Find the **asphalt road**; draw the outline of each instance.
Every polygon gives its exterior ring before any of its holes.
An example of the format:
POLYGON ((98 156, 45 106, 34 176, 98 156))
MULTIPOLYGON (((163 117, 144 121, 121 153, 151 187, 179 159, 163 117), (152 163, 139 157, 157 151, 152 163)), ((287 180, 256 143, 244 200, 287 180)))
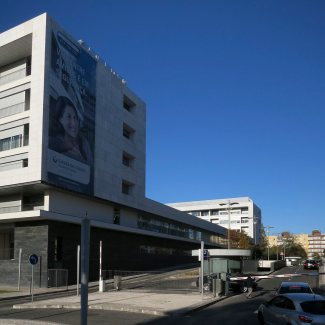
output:
MULTIPOLYGON (((304 277, 264 279, 259 281, 259 290, 253 293, 254 298, 249 300, 245 298, 245 294, 238 294, 217 303, 192 315, 179 318, 172 318, 150 315, 110 311, 88 311, 88 324, 92 325, 99 324, 133 324, 166 324, 177 325, 184 324, 188 325, 201 324, 221 324, 234 325, 246 323, 252 325, 258 324, 257 317, 257 311, 259 306, 263 301, 270 300, 274 295, 274 287, 278 287, 282 281, 301 282, 308 282, 315 292, 324 295, 325 293, 315 288, 317 283, 317 277, 309 276, 302 276, 304 277)), ((15 310, 11 308, 13 304, 22 303, 25 299, 15 299, 17 300, 5 301, 0 302, 0 324, 4 324, 3 321, 9 324, 9 320, 21 320, 18 324, 38 324, 38 322, 43 322, 61 324, 80 324, 80 311, 70 310, 15 310)), ((317 273, 317 270, 304 270, 302 266, 284 268, 276 272, 276 274, 317 273)))

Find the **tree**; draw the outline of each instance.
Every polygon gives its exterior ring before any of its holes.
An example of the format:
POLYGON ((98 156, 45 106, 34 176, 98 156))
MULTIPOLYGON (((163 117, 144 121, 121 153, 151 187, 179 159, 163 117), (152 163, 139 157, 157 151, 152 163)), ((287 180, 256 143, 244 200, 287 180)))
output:
POLYGON ((319 253, 313 253, 312 256, 312 258, 316 260, 316 261, 321 260, 321 257, 319 253))
MULTIPOLYGON (((239 232, 236 231, 231 229, 230 232, 230 248, 243 249, 249 249, 250 245, 251 237, 248 236, 243 230, 239 232)), ((224 237, 223 237, 225 245, 228 245, 228 231, 230 230, 227 230, 227 231, 224 237)))

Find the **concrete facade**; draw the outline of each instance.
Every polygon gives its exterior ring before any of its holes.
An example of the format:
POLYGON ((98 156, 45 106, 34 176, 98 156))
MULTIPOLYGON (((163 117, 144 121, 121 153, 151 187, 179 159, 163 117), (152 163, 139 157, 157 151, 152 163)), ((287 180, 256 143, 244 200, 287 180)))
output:
POLYGON ((208 221, 214 225, 217 224, 228 229, 228 203, 230 203, 230 228, 238 231, 244 230, 252 239, 253 243, 255 243, 255 237, 257 245, 261 242, 262 234, 261 230, 262 228, 262 218, 261 209, 255 205, 253 201, 248 197, 243 197, 241 198, 220 199, 214 200, 195 201, 171 203, 166 205, 202 219, 208 221))
POLYGON ((0 278, 0 284, 16 285, 18 273, 18 250, 23 249, 22 280, 26 286, 29 266, 25 259, 32 253, 42 256, 42 285, 46 285, 46 269, 69 269, 69 282, 75 281, 76 248, 80 243, 80 223, 86 212, 91 222, 91 254, 98 261, 92 260, 91 277, 98 275, 99 241, 103 240, 104 254, 103 259, 105 267, 113 269, 119 268, 144 270, 194 261, 189 251, 199 248, 201 239, 205 241, 206 247, 217 248, 221 246, 221 238, 226 232, 225 228, 151 200, 145 197, 146 131, 146 104, 126 86, 126 81, 93 51, 85 42, 76 40, 46 13, 0 34, 0 273, 6 275, 0 278), (72 123, 63 135, 53 135, 54 122, 60 122, 60 127, 64 129, 63 116, 71 108, 72 123), (61 97, 69 98, 70 102, 60 114, 56 110, 61 97), (72 140, 74 147, 63 147, 70 144, 72 140), (117 254, 120 248, 123 254, 117 254))

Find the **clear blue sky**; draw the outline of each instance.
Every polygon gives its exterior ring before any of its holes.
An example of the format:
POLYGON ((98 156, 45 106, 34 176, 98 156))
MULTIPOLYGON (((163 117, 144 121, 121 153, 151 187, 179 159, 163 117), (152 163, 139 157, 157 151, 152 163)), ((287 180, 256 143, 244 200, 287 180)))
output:
POLYGON ((311 229, 319 229, 325 234, 325 217, 322 206, 325 199, 324 165, 325 111, 325 0, 252 1, 248 0, 181 1, 177 0, 119 1, 19 1, 8 1, 0 14, 0 32, 4 31, 46 11, 76 38, 84 40, 126 80, 129 87, 147 103, 147 157, 146 196, 163 203, 249 196, 262 210, 264 225, 274 226, 274 232, 311 233, 311 229))

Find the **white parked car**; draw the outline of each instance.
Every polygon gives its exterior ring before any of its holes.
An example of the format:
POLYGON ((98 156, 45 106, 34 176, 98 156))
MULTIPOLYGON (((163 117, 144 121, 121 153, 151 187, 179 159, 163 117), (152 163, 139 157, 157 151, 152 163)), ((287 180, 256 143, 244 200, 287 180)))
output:
POLYGON ((319 295, 300 293, 294 293, 292 294, 286 294, 278 295, 268 302, 264 302, 259 308, 258 314, 258 318, 260 325, 268 324, 269 325, 297 325, 309 323, 316 325, 325 325, 325 299, 319 295))

